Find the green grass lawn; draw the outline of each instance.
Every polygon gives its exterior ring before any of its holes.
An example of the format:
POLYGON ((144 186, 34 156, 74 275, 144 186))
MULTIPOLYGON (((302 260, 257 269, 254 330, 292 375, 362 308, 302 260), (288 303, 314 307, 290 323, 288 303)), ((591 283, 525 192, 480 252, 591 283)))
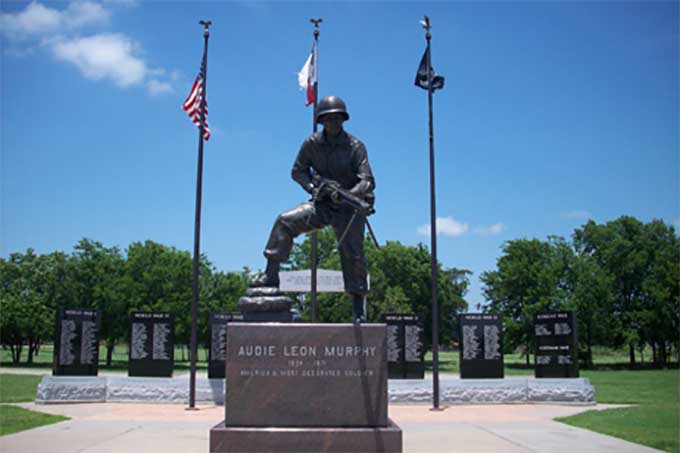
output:
MULTIPOLYGON (((680 370, 640 370, 632 371, 621 369, 627 365, 628 357, 626 351, 618 351, 602 348, 595 351, 596 370, 580 370, 580 376, 589 378, 596 390, 596 399, 598 403, 624 404, 634 404, 635 407, 598 411, 589 411, 575 416, 558 419, 558 421, 673 453, 680 453, 680 370)), ((505 376, 520 375, 534 375, 533 368, 526 368, 525 358, 517 354, 504 354, 505 376)), ((439 372, 459 373, 459 352, 439 351, 439 372)), ((429 351, 425 358, 427 371, 432 371, 432 357, 429 351)))
POLYGON ((32 411, 18 407, 9 405, 0 405, 0 436, 1 436, 45 425, 56 423, 62 421, 68 420, 68 418, 63 416, 53 415, 32 411))
POLYGON ((600 403, 635 404, 634 407, 597 411, 590 411, 569 417, 556 419, 561 422, 642 444, 664 451, 680 453, 680 370, 641 370, 639 371, 582 371, 580 376, 589 378, 596 390, 596 401, 600 403))
MULTIPOLYGON (((665 451, 680 453, 680 370, 643 370, 629 371, 624 369, 628 358, 625 351, 615 351, 604 349, 595 351, 596 370, 581 370, 580 375, 590 379, 596 390, 596 399, 600 403, 634 404, 634 407, 601 411, 589 411, 575 416, 559 419, 561 422, 621 438, 665 451)), ((31 401, 35 399, 36 388, 42 377, 30 375, 0 375, 0 402, 12 402, 31 401)), ((517 354, 504 354, 505 376, 520 375, 533 375, 533 368, 526 368, 525 358, 517 354)), ((100 348, 100 369, 119 371, 123 373, 127 371, 127 348, 123 345, 115 349, 112 367, 104 367, 105 349, 100 348)), ((459 353, 455 351, 439 351, 439 370, 443 373, 459 373, 459 353)), ((43 368, 48 373, 51 368, 52 346, 46 344, 32 367, 43 368)), ((185 371, 189 369, 188 353, 178 347, 175 351, 175 371, 185 371)), ((198 369, 206 369, 206 349, 199 349, 198 369)), ((0 358, 3 366, 12 366, 8 351, 2 351, 0 358)), ((432 370, 432 355, 428 352, 425 358, 427 372, 432 370)), ((5 420, 14 416, 10 414, 3 417, 1 425, 4 431, 5 420)), ((25 429, 35 426, 27 423, 25 429)), ((44 423, 60 421, 56 419, 44 423)))
POLYGON ((35 400, 36 396, 37 387, 43 376, 33 375, 0 374, 0 403, 30 402, 35 400))

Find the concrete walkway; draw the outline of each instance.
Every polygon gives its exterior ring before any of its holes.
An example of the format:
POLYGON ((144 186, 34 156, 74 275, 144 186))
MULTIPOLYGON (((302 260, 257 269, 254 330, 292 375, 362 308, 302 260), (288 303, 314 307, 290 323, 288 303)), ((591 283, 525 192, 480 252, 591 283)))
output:
MULTIPOLYGON (((639 453, 657 451, 652 449, 614 438, 552 421, 554 417, 568 416, 588 410, 597 410, 615 407, 610 405, 587 406, 527 405, 454 406, 438 412, 429 411, 429 406, 401 405, 389 405, 389 416, 403 429, 404 453, 449 453, 454 452, 477 453, 513 453, 536 452, 556 453, 595 452, 639 453)), ((72 420, 0 437, 0 451, 21 453, 47 451, 51 453, 107 453, 112 452, 207 453, 209 429, 224 419, 224 406, 199 406, 199 411, 186 411, 185 405, 165 404, 132 404, 110 403, 39 405, 32 403, 22 403, 16 405, 32 410, 68 416, 72 420)))

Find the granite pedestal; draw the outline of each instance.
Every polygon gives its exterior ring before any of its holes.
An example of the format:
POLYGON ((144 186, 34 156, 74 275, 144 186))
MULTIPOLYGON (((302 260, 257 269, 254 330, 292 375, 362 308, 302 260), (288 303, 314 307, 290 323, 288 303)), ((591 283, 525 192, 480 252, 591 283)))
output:
POLYGON ((401 452, 402 439, 401 430, 387 418, 387 401, 386 329, 384 324, 290 324, 268 323, 231 323, 227 336, 225 422, 213 428, 210 433, 210 452, 258 451, 267 452, 311 451, 401 452))

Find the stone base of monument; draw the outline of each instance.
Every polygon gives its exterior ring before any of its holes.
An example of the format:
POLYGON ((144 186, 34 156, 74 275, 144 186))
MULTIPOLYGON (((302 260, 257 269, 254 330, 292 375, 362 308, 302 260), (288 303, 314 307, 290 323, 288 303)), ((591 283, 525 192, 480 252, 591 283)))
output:
MULTIPOLYGON (((440 380, 440 401, 444 404, 568 404, 589 405, 596 404, 594 388, 587 378, 563 379, 542 379, 514 376, 499 380, 494 379, 464 380, 443 376, 440 380)), ((134 402, 187 404, 189 399, 189 385, 187 376, 168 378, 138 378, 107 376, 94 377, 90 376, 44 376, 37 389, 36 404, 92 402, 134 402)), ((433 384, 431 378, 419 380, 389 380, 388 401, 395 404, 431 404, 433 384)), ((195 400, 200 403, 225 404, 225 379, 197 378, 195 400)))
MULTIPOLYGON (((164 403, 187 404, 189 400, 189 381, 187 376, 171 378, 115 376, 92 377, 44 376, 37 389, 37 393, 35 402, 39 404, 119 402, 124 403, 164 403)), ((198 378, 196 382, 195 400, 200 403, 224 404, 224 379, 212 379, 198 378)))
POLYGON ((317 324, 231 323, 227 332, 225 422, 210 430, 210 452, 319 452, 402 452, 402 430, 387 418, 387 400, 386 328, 385 324, 317 324))
POLYGON ((384 427, 370 428, 326 428, 304 427, 288 428, 275 427, 267 428, 225 427, 224 421, 210 430, 210 453, 256 452, 379 452, 402 453, 402 430, 389 419, 388 425, 384 427))
MULTIPOLYGON (((464 379, 441 377, 439 386, 441 402, 447 404, 562 404, 591 405, 596 404, 595 397, 595 390, 588 378, 542 379, 521 376, 514 376, 501 379, 464 379)), ((432 400, 432 378, 420 380, 390 380, 389 385, 389 403, 413 403, 430 404, 432 400)))
POLYGON ((239 299, 239 308, 244 317, 244 321, 249 322, 289 322, 293 321, 293 314, 291 311, 293 301, 287 296, 280 292, 279 288, 275 287, 255 287, 253 288, 248 288, 245 295, 239 299))

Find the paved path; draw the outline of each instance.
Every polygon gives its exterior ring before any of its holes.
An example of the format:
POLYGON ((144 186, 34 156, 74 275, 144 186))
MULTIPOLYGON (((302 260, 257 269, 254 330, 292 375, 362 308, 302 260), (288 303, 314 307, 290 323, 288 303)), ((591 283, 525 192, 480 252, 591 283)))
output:
MULTIPOLYGON (((611 408, 610 405, 587 406, 525 405, 454 406, 439 412, 430 411, 428 406, 390 405, 388 414, 403 430, 405 453, 449 453, 454 452, 477 453, 517 453, 540 452, 552 453, 599 452, 635 453, 652 452, 656 450, 552 421, 554 417, 573 415, 586 410, 611 408)), ((1 437, 0 448, 1 453, 19 452, 24 453, 46 451, 53 453, 105 453, 121 451, 159 453, 207 453, 209 429, 224 419, 224 406, 199 406, 199 411, 186 411, 184 405, 99 403, 81 404, 39 405, 21 402, 20 406, 33 410, 68 416, 71 420, 1 437)))

